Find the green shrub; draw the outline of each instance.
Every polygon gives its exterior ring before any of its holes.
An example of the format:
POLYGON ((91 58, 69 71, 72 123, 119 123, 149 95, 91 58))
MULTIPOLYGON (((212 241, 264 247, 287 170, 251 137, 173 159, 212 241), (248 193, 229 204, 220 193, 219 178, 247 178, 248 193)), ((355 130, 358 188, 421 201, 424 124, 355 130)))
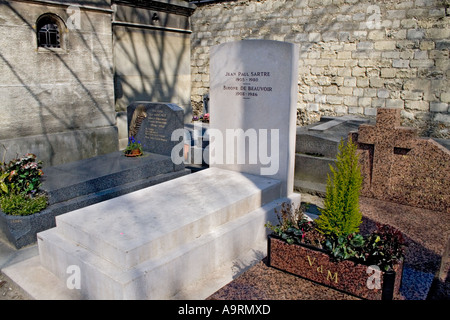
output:
POLYGON ((47 197, 44 195, 40 195, 32 197, 22 194, 11 193, 0 197, 0 206, 3 212, 10 215, 24 216, 33 214, 39 212, 47 207, 47 197))
POLYGON ((330 165, 330 168, 333 178, 329 174, 326 189, 326 195, 324 201, 324 208, 320 210, 321 214, 317 220, 318 229, 326 236, 337 237, 359 232, 359 227, 361 223, 362 215, 359 209, 359 195, 362 182, 362 178, 356 150, 356 145, 350 140, 346 143, 341 138, 336 164, 336 169, 330 165))

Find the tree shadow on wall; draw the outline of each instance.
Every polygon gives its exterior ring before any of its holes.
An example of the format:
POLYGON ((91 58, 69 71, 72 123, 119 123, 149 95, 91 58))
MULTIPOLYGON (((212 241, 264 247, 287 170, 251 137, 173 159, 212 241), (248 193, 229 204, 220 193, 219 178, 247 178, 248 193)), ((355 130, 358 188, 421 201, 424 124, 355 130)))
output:
MULTIPOLYGON (((92 19, 88 11, 80 10, 80 29, 69 29, 67 25, 70 12, 57 6, 44 8, 22 12, 23 7, 17 6, 12 2, 6 2, 2 5, 6 16, 14 17, 17 29, 23 28, 28 30, 29 38, 12 40, 20 42, 22 47, 28 50, 35 46, 33 52, 15 52, 14 46, 4 46, 0 53, 0 58, 11 76, 9 85, 20 87, 22 92, 16 101, 6 101, 15 105, 4 105, 4 110, 22 121, 18 128, 12 125, 4 139, 42 135, 45 141, 39 144, 45 144, 46 155, 38 156, 42 159, 46 159, 45 165, 52 165, 58 152, 55 148, 54 141, 49 138, 51 134, 73 132, 74 143, 73 152, 67 160, 76 160, 85 157, 84 150, 94 150, 99 146, 86 146, 86 137, 79 130, 101 126, 111 126, 115 124, 113 109, 112 84, 112 53, 109 47, 104 45, 105 39, 100 39, 102 25, 92 19), (43 12, 51 13, 58 17, 60 28, 61 50, 54 50, 37 47, 37 31, 34 25, 43 12), (18 116, 16 106, 30 97, 29 114, 18 116), (80 56, 84 52, 89 52, 91 63, 83 68, 91 68, 92 73, 82 71, 80 56), (37 114, 37 122, 29 116, 37 114), (23 53, 29 57, 24 64, 23 53), (34 121, 23 121, 28 118, 34 121), (59 98, 63 101, 54 101, 59 98)), ((31 153, 36 150, 26 150, 31 153)))
MULTIPOLYGON (((7 71, 9 83, 3 83, 14 87, 15 92, 20 92, 20 97, 11 97, 3 109, 4 115, 14 120, 9 121, 8 129, 4 128, 1 139, 23 138, 41 136, 37 150, 41 150, 42 156, 35 150, 27 150, 22 152, 35 152, 43 160, 45 166, 72 161, 100 154, 107 148, 94 141, 91 131, 82 131, 86 129, 109 127, 116 125, 115 110, 118 100, 125 108, 131 101, 140 100, 172 102, 178 99, 179 74, 190 76, 189 63, 189 33, 163 31, 171 22, 168 14, 163 14, 158 21, 158 30, 143 28, 112 26, 110 16, 114 12, 101 9, 79 7, 80 21, 79 28, 69 28, 68 20, 72 17, 68 5, 58 5, 32 9, 25 12, 20 4, 13 2, 6 2, 2 8, 21 33, 27 35, 26 39, 11 39, 11 44, 0 49, 0 60, 7 71), (61 37, 64 48, 56 50, 37 48, 37 35, 35 23, 42 13, 54 13, 60 22, 61 30, 61 37), (56 149, 55 138, 52 134, 65 133, 69 132, 74 140, 70 144, 71 154, 61 156, 61 152, 56 149), (22 101, 28 104, 29 114, 17 115, 17 106, 23 110, 22 101), (166 34, 176 35, 181 41, 176 42, 167 40, 166 34), (15 53, 13 47, 23 48, 34 51, 30 54, 23 51, 15 53), (120 28, 126 30, 118 36, 116 31, 120 28), (121 59, 117 59, 117 53, 121 53, 121 59), (117 90, 115 98, 114 88, 123 90, 117 90), (127 71, 133 76, 128 77, 127 71)), ((10 146, 8 157, 13 156, 14 150, 29 148, 17 146, 10 146)), ((141 11, 136 13, 142 15, 139 19, 145 22, 152 18, 141 11)), ((179 28, 187 30, 189 21, 185 19, 186 23, 179 28)))
POLYGON ((186 16, 181 18, 162 12, 155 13, 134 7, 131 12, 117 13, 116 18, 117 22, 113 23, 115 70, 114 74, 116 111, 125 111, 127 106, 134 101, 141 101, 186 103, 180 95, 182 93, 178 88, 181 78, 187 74, 190 78, 189 64, 190 51, 189 38, 189 20, 186 16), (177 29, 172 26, 182 24, 177 29))

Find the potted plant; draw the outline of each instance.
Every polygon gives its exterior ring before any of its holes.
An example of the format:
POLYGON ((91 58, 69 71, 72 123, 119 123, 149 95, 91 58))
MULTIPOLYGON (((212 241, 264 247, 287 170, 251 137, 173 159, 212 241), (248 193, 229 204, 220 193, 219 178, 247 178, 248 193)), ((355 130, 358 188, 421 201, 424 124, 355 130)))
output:
POLYGON ((141 145, 140 141, 136 141, 134 137, 132 135, 130 138, 129 136, 128 144, 124 151, 125 156, 130 157, 134 157, 141 156, 143 153, 142 145, 141 145))
POLYGON ((36 155, 29 153, 22 157, 12 160, 8 163, 0 163, 0 208, 5 214, 14 215, 19 215, 24 216, 39 212, 47 207, 47 196, 38 190, 41 185, 41 178, 43 174, 42 168, 42 162, 36 160, 36 155))
POLYGON ((332 179, 329 174, 323 208, 320 217, 313 221, 304 215, 302 208, 294 208, 283 205, 281 209, 281 215, 277 212, 278 224, 274 225, 269 222, 265 225, 273 232, 268 239, 268 265, 351 294, 367 299, 392 299, 394 294, 398 292, 400 288, 404 254, 404 242, 401 233, 393 227, 377 224, 377 230, 368 235, 359 235, 359 227, 363 217, 359 209, 359 192, 362 182, 355 145, 350 141, 346 143, 342 140, 340 144, 335 168, 331 167, 332 179))
POLYGON ((49 222, 47 211, 48 201, 47 194, 39 189, 41 185, 41 180, 43 176, 43 172, 41 168, 42 162, 36 160, 36 155, 29 153, 22 157, 14 159, 8 162, 0 162, 0 237, 12 243, 18 248, 30 243, 35 237, 36 232, 38 231, 49 222))

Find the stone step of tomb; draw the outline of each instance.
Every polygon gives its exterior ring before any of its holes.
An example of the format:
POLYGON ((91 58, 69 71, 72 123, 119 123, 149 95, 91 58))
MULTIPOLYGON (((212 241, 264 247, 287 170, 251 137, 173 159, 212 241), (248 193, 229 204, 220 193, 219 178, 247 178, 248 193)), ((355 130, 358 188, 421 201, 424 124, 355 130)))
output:
POLYGON ((101 193, 102 191, 130 183, 134 183, 163 174, 184 170, 184 165, 174 165, 170 157, 152 153, 144 153, 142 157, 131 158, 125 157, 121 151, 111 153, 50 167, 44 168, 44 180, 41 189, 48 193, 49 199, 49 204, 59 203, 80 197, 97 193, 101 193))
MULTIPOLYGON (((78 266, 80 273, 80 295, 82 299, 171 299, 181 292, 187 291, 196 283, 246 252, 256 248, 265 248, 267 234, 264 225, 268 220, 274 221, 274 209, 280 209, 281 203, 292 201, 296 203, 301 199, 291 198, 281 198, 271 202, 262 207, 224 224, 190 242, 186 242, 157 259, 144 261, 133 268, 124 270, 92 253, 91 251, 68 240, 57 233, 47 233, 39 245, 41 264, 65 283, 70 275, 67 271, 69 266, 78 266)), ((267 252, 261 252, 260 256, 265 256, 267 252)))
POLYGON ((60 233, 72 241, 95 252, 95 253, 125 269, 132 267, 148 259, 157 257, 183 242, 193 239, 228 221, 254 210, 264 204, 280 197, 280 184, 277 180, 214 168, 210 168, 202 171, 128 194, 56 217, 56 227, 50 231, 60 233))
POLYGON ((38 234, 41 263, 64 281, 67 277, 66 268, 71 265, 80 266, 83 279, 90 287, 86 289, 90 298, 110 298, 114 299, 133 298, 168 298, 180 289, 180 283, 171 283, 170 278, 187 285, 224 262, 252 247, 255 241, 265 241, 265 222, 274 217, 274 208, 291 199, 279 199, 281 185, 277 180, 214 168, 210 168, 193 174, 82 209, 57 217, 57 227, 38 234))

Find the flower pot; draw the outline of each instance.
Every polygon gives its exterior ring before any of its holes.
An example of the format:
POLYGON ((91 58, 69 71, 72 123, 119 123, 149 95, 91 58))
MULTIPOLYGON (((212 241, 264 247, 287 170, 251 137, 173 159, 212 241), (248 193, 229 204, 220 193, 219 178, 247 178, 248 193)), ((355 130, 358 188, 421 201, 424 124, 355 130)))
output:
POLYGON ((323 250, 309 246, 305 244, 289 244, 279 238, 269 235, 268 240, 268 264, 272 267, 301 277, 346 293, 369 300, 392 300, 394 295, 399 293, 402 275, 403 263, 394 266, 394 272, 384 272, 379 270, 379 268, 358 263, 350 260, 336 261, 323 250))
POLYGON ((128 153, 125 154, 125 156, 130 157, 137 157, 142 155, 142 152, 138 149, 134 149, 132 150, 128 153))

